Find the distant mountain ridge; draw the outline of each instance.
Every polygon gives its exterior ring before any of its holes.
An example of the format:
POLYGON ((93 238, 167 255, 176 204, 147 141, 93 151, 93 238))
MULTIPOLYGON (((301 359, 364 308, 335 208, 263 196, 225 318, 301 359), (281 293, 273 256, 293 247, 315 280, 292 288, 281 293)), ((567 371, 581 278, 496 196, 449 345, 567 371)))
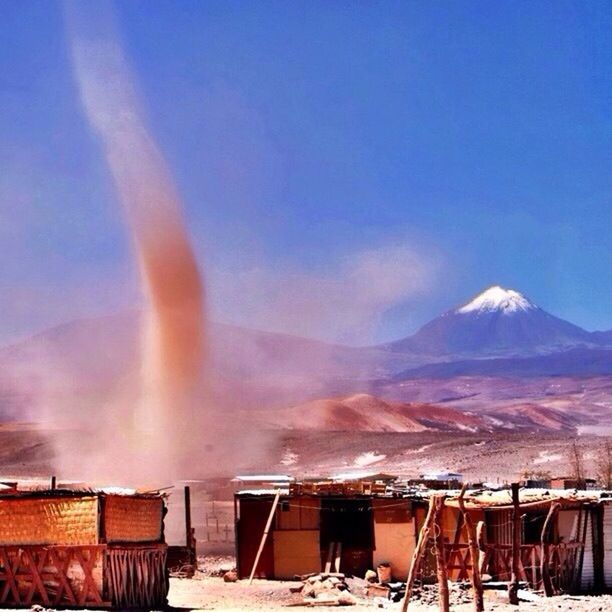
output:
POLYGON ((501 376, 526 377, 557 376, 569 373, 574 376, 605 376, 612 375, 612 350, 601 348, 575 348, 566 351, 544 355, 525 357, 462 360, 429 364, 409 369, 394 375, 392 380, 396 381, 420 378, 437 378, 441 379, 462 376, 478 376, 497 377, 501 376))
MULTIPOLYGON (((215 396, 226 408, 283 408, 318 399, 373 392, 381 388, 392 388, 394 393, 402 394, 401 380, 415 380, 430 377, 447 378, 464 376, 487 377, 581 376, 608 375, 612 372, 612 331, 591 333, 545 312, 519 292, 495 286, 488 289, 468 302, 432 320, 412 336, 382 346, 348 347, 295 336, 214 323, 210 325, 210 368, 215 396)), ((0 418, 28 418, 37 414, 40 407, 78 403, 83 411, 96 410, 115 398, 118 390, 133 389, 140 375, 140 314, 131 312, 111 316, 75 321, 47 330, 19 343, 0 348, 0 418)))
POLYGON ((408 352, 435 357, 459 358, 464 357, 524 356, 532 354, 553 352, 574 347, 592 347, 605 346, 612 343, 612 332, 589 332, 571 323, 548 313, 517 291, 493 285, 467 303, 437 317, 422 327, 414 335, 385 345, 388 350, 403 353, 408 352))

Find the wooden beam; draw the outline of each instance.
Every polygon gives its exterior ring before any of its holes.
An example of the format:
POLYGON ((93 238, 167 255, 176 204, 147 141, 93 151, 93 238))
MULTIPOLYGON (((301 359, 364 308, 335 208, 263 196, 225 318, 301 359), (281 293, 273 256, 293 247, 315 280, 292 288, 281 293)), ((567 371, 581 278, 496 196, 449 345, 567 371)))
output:
POLYGON ((185 521, 186 543, 186 547, 191 548, 192 538, 192 527, 191 514, 190 491, 190 487, 185 485, 184 490, 184 503, 185 521))
POLYGON ((462 514, 464 524, 466 528, 471 564, 472 568, 471 577, 474 599, 474 608, 475 612, 484 612, 484 603, 483 590, 480 572, 479 557, 476 529, 470 515, 465 508, 464 497, 467 487, 467 483, 463 485, 458 501, 458 504, 462 514))
POLYGON ((328 550, 327 554, 326 561, 324 568, 325 573, 327 573, 331 572, 333 553, 334 555, 335 544, 337 544, 334 541, 330 542, 328 546, 328 550))
POLYGON ((433 523, 434 511, 434 496, 429 498, 429 506, 427 515, 419 533, 417 544, 414 550, 406 582, 406 590, 402 601, 401 612, 406 612, 408 609, 409 601, 418 569, 429 535, 433 523))
POLYGON ((341 561, 342 549, 342 542, 337 542, 336 545, 336 550, 334 564, 334 568, 336 573, 340 572, 341 561))
POLYGON ((547 597, 554 595, 554 589, 550 575, 549 567, 550 553, 550 541, 549 534, 552 528, 552 522, 555 515, 560 508, 560 504, 555 502, 550 507, 541 531, 541 541, 540 566, 544 592, 547 597))
POLYGON ((481 579, 484 572, 487 557, 486 542, 485 525, 484 521, 478 521, 476 528, 476 535, 477 543, 479 551, 479 558, 478 569, 481 579))
POLYGON ((512 550, 511 581, 508 588, 509 600, 510 605, 519 605, 518 595, 520 568, 521 521, 520 516, 519 487, 519 483, 512 483, 511 488, 513 509, 512 516, 513 529, 512 532, 512 550))
POLYGON ((272 505, 270 513, 268 517, 256 556, 250 575, 249 579, 248 584, 251 585, 254 576, 267 538, 269 532, 281 494, 280 488, 277 492, 272 505))
POLYGON ((449 599, 448 576, 445 553, 445 545, 443 525, 444 496, 435 496, 434 528, 435 544, 434 550, 436 561, 438 586, 439 588, 439 610, 442 612, 449 612, 449 599))

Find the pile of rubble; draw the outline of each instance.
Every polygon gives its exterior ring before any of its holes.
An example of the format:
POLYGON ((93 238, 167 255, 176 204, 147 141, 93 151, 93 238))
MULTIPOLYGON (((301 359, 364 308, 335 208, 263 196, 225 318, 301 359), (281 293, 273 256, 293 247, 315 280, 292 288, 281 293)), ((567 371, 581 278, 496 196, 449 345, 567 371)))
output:
MULTIPOLYGON (((471 584, 468 582, 453 582, 449 581, 449 600, 453 606, 464 604, 469 604, 473 602, 473 595, 471 589, 471 584)), ((439 595, 439 588, 437 584, 425 584, 418 586, 415 585, 411 595, 411 600, 417 600, 421 605, 437 606, 439 595)))
POLYGON ((345 575, 342 573, 318 573, 305 576, 301 576, 302 584, 297 587, 290 588, 292 592, 301 594, 303 598, 302 605, 313 606, 337 606, 356 605, 357 599, 350 592, 347 584, 345 575))
POLYGON ((377 600, 386 599, 396 602, 401 600, 405 592, 405 583, 393 581, 391 575, 391 570, 389 564, 386 563, 378 565, 377 571, 369 570, 365 573, 365 593, 367 597, 377 600))

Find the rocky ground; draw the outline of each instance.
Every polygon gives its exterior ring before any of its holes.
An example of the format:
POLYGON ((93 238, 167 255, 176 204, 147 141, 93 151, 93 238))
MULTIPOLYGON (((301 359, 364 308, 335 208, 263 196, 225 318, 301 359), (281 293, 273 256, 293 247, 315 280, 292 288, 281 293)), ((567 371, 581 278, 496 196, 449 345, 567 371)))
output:
MULTIPOLYGON (((304 607, 301 593, 291 593, 301 584, 296 581, 277 581, 255 580, 250 586, 246 580, 228 583, 223 580, 222 573, 234 565, 231 557, 202 558, 205 571, 197 573, 194 579, 171 579, 169 602, 172 608, 186 610, 232 610, 239 611, 280 609, 290 607, 304 607)), ((518 607, 508 605, 506 592, 487 591, 485 601, 485 609, 497 612, 550 611, 602 612, 612 609, 612 595, 598 596, 562 596, 550 598, 542 598, 535 602, 522 601, 518 607)), ((356 603, 350 609, 382 609, 400 612, 401 604, 382 598, 366 598, 362 589, 349 580, 348 583, 356 603)), ((437 610, 437 591, 434 586, 417 589, 410 603, 409 611, 437 610)), ((473 610, 469 587, 451 585, 451 611, 464 612, 473 610)), ((333 609, 328 606, 315 606, 319 610, 333 609)))
POLYGON ((546 471, 554 475, 563 475, 570 469, 568 463, 569 451, 575 439, 583 449, 585 465, 589 474, 594 473, 597 454, 604 438, 591 435, 578 436, 566 433, 547 433, 495 434, 423 432, 415 433, 333 432, 293 432, 285 434, 279 441, 275 454, 281 457, 280 462, 271 466, 276 472, 291 473, 297 476, 331 474, 360 470, 381 471, 411 477, 434 471, 450 471, 462 473, 469 481, 501 482, 517 480, 523 471, 546 471))
MULTIPOLYGON (((553 475, 565 475, 569 468, 568 459, 572 443, 575 439, 583 449, 587 475, 594 475, 598 451, 606 438, 590 434, 577 435, 569 432, 543 433, 511 433, 433 432, 427 431, 410 433, 354 431, 285 431, 267 433, 268 441, 265 457, 257 456, 257 463, 240 465, 235 471, 215 475, 233 477, 237 472, 247 473, 254 470, 258 473, 287 473, 299 476, 321 476, 357 470, 382 471, 413 477, 425 472, 438 471, 460 472, 470 481, 502 482, 515 480, 524 470, 548 471, 553 475)), ((56 472, 54 450, 71 432, 44 430, 28 424, 0 424, 0 475, 4 477, 47 477, 56 472)), ((192 474, 194 478, 212 474, 192 474)), ((59 474, 60 477, 69 478, 70 474, 59 474)), ((73 479, 83 476, 74 474, 73 479)))

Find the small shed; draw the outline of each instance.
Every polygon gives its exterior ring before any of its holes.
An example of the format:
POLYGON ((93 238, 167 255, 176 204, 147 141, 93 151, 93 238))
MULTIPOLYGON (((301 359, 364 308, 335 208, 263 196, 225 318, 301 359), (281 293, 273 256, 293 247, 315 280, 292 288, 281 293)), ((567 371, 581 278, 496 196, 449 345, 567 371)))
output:
MULTIPOLYGON (((603 586, 608 590, 612 590, 612 497, 606 497, 601 499, 601 511, 600 515, 601 519, 602 543, 601 547, 602 569, 602 578, 603 586)), ((612 495, 609 491, 607 495, 612 495)))
POLYGON ((21 491, 16 489, 0 494, 0 607, 29 607, 35 604, 51 607, 99 607, 115 608, 164 606, 166 602, 168 587, 163 521, 166 510, 164 497, 157 493, 141 494, 128 490, 45 490, 21 491))
MULTIPOLYGON (((332 560, 347 574, 363 575, 367 569, 384 560, 391 563, 392 571, 399 577, 405 575, 410 547, 414 545, 414 530, 410 501, 403 499, 388 499, 356 494, 334 494, 324 495, 312 494, 292 495, 288 494, 280 496, 273 519, 271 533, 265 544, 257 569, 256 576, 268 578, 291 578, 295 575, 322 571, 332 560)), ((249 577, 266 522, 271 512, 276 493, 269 491, 247 491, 236 494, 237 567, 240 578, 249 577)))

